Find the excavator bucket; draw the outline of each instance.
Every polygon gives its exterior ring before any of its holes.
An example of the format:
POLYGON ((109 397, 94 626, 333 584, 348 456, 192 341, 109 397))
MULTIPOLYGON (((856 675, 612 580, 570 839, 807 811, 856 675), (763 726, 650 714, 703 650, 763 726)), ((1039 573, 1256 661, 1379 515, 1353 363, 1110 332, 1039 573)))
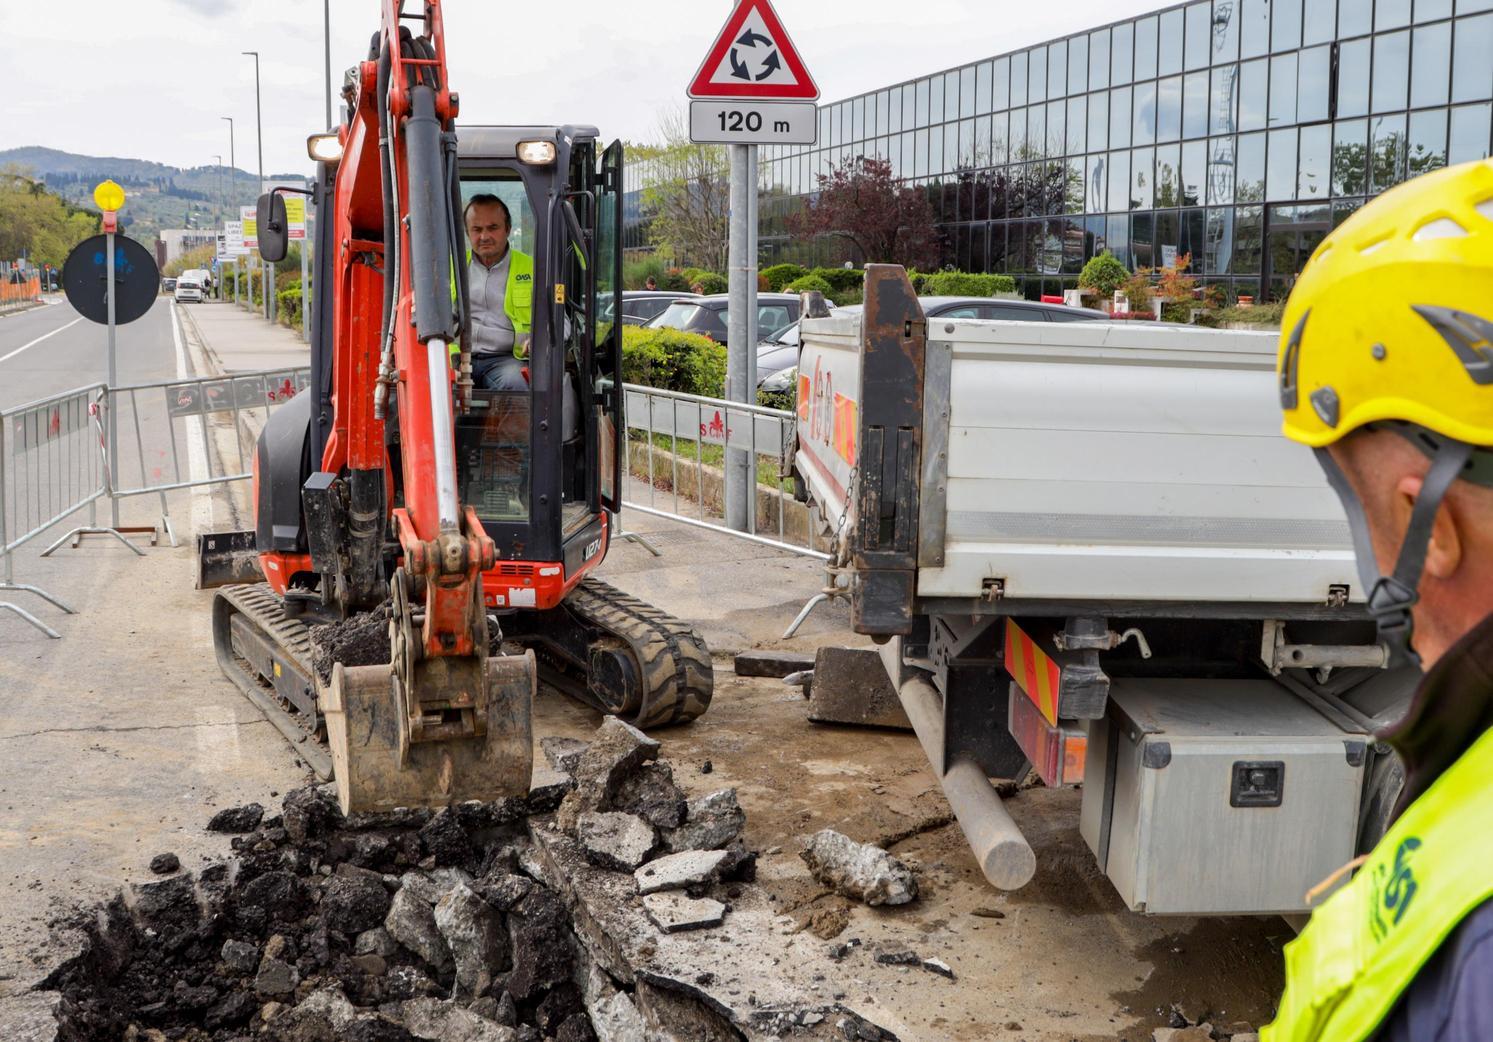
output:
POLYGON ((537 684, 536 662, 532 651, 514 655, 495 655, 486 659, 487 693, 484 734, 413 742, 389 665, 348 667, 338 663, 333 668, 330 686, 323 691, 322 708, 334 766, 334 776, 342 812, 386 811, 399 807, 445 806, 470 800, 490 801, 501 797, 527 795, 532 771, 532 704, 537 684))

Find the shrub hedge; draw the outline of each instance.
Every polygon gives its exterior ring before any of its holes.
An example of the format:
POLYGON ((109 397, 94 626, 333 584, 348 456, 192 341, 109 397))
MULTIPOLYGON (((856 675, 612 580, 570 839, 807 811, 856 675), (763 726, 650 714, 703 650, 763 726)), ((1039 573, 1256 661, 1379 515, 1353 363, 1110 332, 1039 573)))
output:
POLYGON ((289 283, 276 294, 277 302, 277 317, 280 323, 298 331, 301 323, 302 297, 301 282, 297 279, 289 283))
POLYGON ((624 261, 623 284, 625 289, 643 289, 649 276, 661 283, 666 273, 667 267, 661 258, 652 255, 624 261))
POLYGON ((812 291, 816 291, 828 297, 832 292, 832 285, 818 273, 811 273, 803 276, 785 285, 783 291, 791 293, 800 293, 812 291))
POLYGON ((719 397, 723 394, 726 371, 726 348, 706 337, 673 329, 624 326, 623 331, 623 380, 627 382, 705 396, 719 397))
POLYGON ((1085 265, 1079 277, 1079 287, 1093 291, 1103 297, 1111 297, 1118 288, 1131 276, 1125 265, 1106 250, 1090 259, 1085 265))
POLYGON ((916 290, 920 295, 937 296, 989 297, 999 293, 1010 293, 1015 291, 1015 281, 1011 276, 998 274, 976 274, 953 271, 929 273, 922 281, 922 285, 916 290))
POLYGON ((798 264, 783 263, 770 266, 760 270, 759 276, 766 281, 768 291, 781 293, 790 282, 809 274, 808 269, 798 264))
POLYGON ((833 291, 840 292, 856 289, 862 289, 864 284, 864 271, 857 269, 833 268, 822 268, 814 268, 809 274, 817 276, 827 282, 833 291))

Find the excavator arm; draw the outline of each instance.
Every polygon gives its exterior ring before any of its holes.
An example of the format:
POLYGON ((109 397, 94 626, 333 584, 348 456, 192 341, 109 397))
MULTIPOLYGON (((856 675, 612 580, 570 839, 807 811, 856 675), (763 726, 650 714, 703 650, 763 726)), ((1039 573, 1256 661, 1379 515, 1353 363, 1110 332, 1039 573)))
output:
MULTIPOLYGON (((323 473, 373 471, 387 466, 383 428, 391 414, 398 417, 402 504, 389 512, 401 559, 388 588, 392 658, 389 666, 335 668, 325 716, 343 805, 360 810, 515 794, 527 791, 531 767, 529 708, 537 676, 532 655, 491 656, 481 574, 495 565, 495 548, 473 510, 458 500, 454 412, 469 400, 470 356, 463 349, 454 393, 449 344, 462 342, 466 312, 454 127, 459 101, 448 85, 440 0, 424 0, 420 16, 407 15, 402 0, 384 0, 376 54, 362 66, 347 126, 343 169, 354 175, 339 181, 335 214, 341 243, 371 238, 370 217, 381 216, 383 303, 376 373, 370 368, 366 338, 354 334, 361 317, 349 312, 337 333, 334 367, 347 373, 342 392, 365 401, 350 405, 345 446, 328 443, 323 473), (377 189, 377 209, 367 196, 377 189)), ((377 562, 384 538, 381 510, 375 522, 348 525, 349 562, 377 562)), ((338 586, 346 610, 365 607, 372 584, 362 575, 338 586)))

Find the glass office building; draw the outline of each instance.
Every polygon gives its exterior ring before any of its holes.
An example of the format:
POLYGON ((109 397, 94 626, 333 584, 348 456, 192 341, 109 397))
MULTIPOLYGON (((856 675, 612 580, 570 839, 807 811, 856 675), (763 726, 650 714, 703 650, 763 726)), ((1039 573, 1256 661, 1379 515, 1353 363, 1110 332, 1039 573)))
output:
POLYGON ((1369 197, 1417 173, 1489 154, 1493 101, 1493 0, 1199 0, 820 107, 818 145, 763 148, 760 215, 763 265, 783 260, 832 264, 854 259, 836 239, 807 243, 790 237, 784 218, 815 189, 815 176, 859 155, 884 157, 904 184, 925 188, 944 239, 944 264, 964 270, 1011 273, 1029 297, 1072 287, 1086 259, 1107 248, 1131 268, 1160 266, 1189 254, 1191 272, 1230 291, 1267 300, 1282 295, 1322 237, 1369 197))

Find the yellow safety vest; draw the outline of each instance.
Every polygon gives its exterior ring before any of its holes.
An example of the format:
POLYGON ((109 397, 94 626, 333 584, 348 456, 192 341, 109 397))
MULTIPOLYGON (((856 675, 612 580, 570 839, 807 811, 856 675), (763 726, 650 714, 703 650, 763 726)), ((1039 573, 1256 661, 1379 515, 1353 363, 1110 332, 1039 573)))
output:
MULTIPOLYGON (((512 324, 516 335, 514 349, 515 357, 523 358, 525 354, 523 344, 517 335, 530 333, 532 326, 532 304, 534 281, 534 262, 532 256, 509 247, 509 267, 504 296, 504 311, 512 324)), ((459 354, 459 344, 452 343, 451 354, 459 354)), ((470 266, 473 254, 468 249, 465 262, 470 266)), ((455 293, 455 275, 453 271, 452 276, 452 288, 453 300, 455 293)))
POLYGON ((1363 1042, 1378 1029, 1420 970, 1464 918, 1493 897, 1493 831, 1488 822, 1493 793, 1493 732, 1491 728, 1396 821, 1352 880, 1316 910, 1303 933, 1285 947, 1286 987, 1276 1021, 1262 1029, 1262 1042, 1363 1042))

